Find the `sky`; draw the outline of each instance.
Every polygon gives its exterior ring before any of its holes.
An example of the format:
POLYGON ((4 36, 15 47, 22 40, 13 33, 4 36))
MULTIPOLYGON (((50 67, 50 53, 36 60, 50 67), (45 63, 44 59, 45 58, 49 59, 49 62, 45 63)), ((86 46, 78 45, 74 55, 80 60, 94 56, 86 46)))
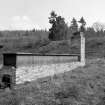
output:
POLYGON ((83 16, 87 23, 87 26, 91 26, 93 23, 98 21, 99 22, 105 23, 105 12, 104 14, 105 6, 105 0, 0 0, 0 30, 29 30, 34 28, 37 29, 49 29, 51 26, 48 21, 48 17, 50 17, 50 14, 53 9, 58 15, 60 15, 65 18, 65 21, 69 24, 73 17, 74 17, 78 20, 83 16))

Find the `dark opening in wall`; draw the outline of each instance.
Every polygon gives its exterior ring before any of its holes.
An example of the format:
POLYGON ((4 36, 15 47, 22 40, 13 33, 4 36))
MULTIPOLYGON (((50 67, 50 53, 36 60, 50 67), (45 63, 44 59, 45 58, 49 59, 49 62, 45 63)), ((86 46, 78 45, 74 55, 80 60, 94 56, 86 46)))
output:
POLYGON ((12 77, 10 75, 6 74, 4 74, 2 78, 2 82, 4 86, 4 88, 11 88, 12 82, 12 77))
POLYGON ((3 56, 3 65, 6 66, 12 66, 16 67, 16 54, 14 53, 4 53, 3 56))

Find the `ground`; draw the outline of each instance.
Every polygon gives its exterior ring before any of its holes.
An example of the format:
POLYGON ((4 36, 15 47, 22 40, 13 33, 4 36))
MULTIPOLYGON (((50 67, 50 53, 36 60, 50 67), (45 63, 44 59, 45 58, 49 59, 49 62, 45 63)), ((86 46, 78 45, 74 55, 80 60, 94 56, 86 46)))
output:
POLYGON ((105 105, 105 60, 97 58, 98 59, 87 59, 87 62, 85 67, 80 67, 74 70, 63 73, 58 75, 54 75, 53 77, 48 77, 36 80, 37 81, 32 81, 31 83, 27 82, 23 85, 18 85, 15 89, 11 91, 7 90, 4 92, 1 91, 0 98, 0 105, 105 105))

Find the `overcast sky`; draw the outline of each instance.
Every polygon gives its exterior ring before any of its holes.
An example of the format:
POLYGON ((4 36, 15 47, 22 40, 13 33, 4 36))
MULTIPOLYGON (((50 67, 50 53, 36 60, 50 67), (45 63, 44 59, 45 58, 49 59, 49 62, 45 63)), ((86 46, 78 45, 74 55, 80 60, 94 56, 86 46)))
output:
POLYGON ((48 22, 48 18, 50 15, 50 13, 53 9, 59 15, 63 16, 65 18, 66 22, 70 23, 71 19, 74 17, 79 20, 81 17, 82 16, 84 17, 86 21, 88 26, 92 25, 93 23, 97 21, 105 23, 105 12, 104 14, 105 6, 105 0, 0 0, 0 29, 11 29, 9 30, 16 29, 31 29, 35 27, 36 28, 43 28, 41 29, 49 28, 50 26, 50 24, 48 22))

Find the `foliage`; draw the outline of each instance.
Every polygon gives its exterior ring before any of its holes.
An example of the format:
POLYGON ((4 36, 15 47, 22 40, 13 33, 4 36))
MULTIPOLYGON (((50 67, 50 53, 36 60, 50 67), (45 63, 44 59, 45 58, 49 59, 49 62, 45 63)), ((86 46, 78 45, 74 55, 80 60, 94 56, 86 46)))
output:
POLYGON ((79 22, 80 23, 83 25, 86 25, 86 23, 83 17, 82 16, 79 22))
POLYGON ((71 22, 71 26, 70 26, 72 33, 74 33, 78 31, 78 26, 77 21, 74 17, 71 22))
POLYGON ((57 16, 57 15, 53 10, 50 15, 51 15, 49 18, 49 22, 52 26, 49 30, 49 39, 54 41, 55 40, 62 40, 66 39, 66 37, 68 29, 67 24, 65 22, 64 18, 60 16, 57 16))
MULTIPOLYGON (((49 18, 49 23, 53 26, 48 30, 50 31, 42 30, 38 30, 34 29, 29 31, 30 30, 22 31, 0 31, 0 45, 4 47, 0 49, 0 54, 3 52, 27 52, 38 53, 36 52, 42 53, 40 52, 49 53, 79 53, 80 46, 79 48, 80 42, 80 37, 74 37, 74 38, 71 42, 71 40, 73 36, 74 35, 72 31, 72 26, 74 30, 74 32, 78 31, 78 26, 77 21, 75 18, 72 19, 71 24, 69 27, 65 22, 65 20, 63 17, 59 16, 53 11, 52 10, 51 15, 49 18), (70 44, 67 45, 63 45, 62 40, 63 42, 63 40, 70 44), (58 41, 62 43, 60 44, 58 44, 58 41), (53 40, 55 41, 52 41, 53 40), (55 43, 57 44, 54 44, 55 43)), ((93 58, 93 54, 95 56, 101 57, 99 56, 105 56, 105 39, 104 34, 105 36, 105 31, 103 30, 96 31, 93 26, 91 27, 87 27, 85 31, 86 43, 86 56, 92 56, 93 58), (100 43, 101 41, 101 45, 100 43), (90 53, 91 52, 93 53, 90 53)), ((82 18, 80 19, 81 23, 85 23, 85 22, 84 18, 82 18)), ((75 33, 79 36, 79 32, 75 33)), ((103 24, 102 25, 103 27, 103 24)))
POLYGON ((105 33, 105 31, 100 31, 102 30, 98 31, 94 31, 96 30, 92 27, 87 27, 86 31, 85 32, 86 36, 86 40, 88 38, 100 38, 104 37, 105 33))
POLYGON ((1 31, 0 33, 0 37, 3 37, 3 35, 1 31))
POLYGON ((82 32, 85 32, 85 27, 86 23, 83 17, 82 16, 79 22, 80 23, 81 23, 80 29, 78 29, 82 32))
POLYGON ((103 23, 95 22, 95 24, 94 22, 92 26, 96 32, 103 31, 105 30, 105 25, 103 23))

